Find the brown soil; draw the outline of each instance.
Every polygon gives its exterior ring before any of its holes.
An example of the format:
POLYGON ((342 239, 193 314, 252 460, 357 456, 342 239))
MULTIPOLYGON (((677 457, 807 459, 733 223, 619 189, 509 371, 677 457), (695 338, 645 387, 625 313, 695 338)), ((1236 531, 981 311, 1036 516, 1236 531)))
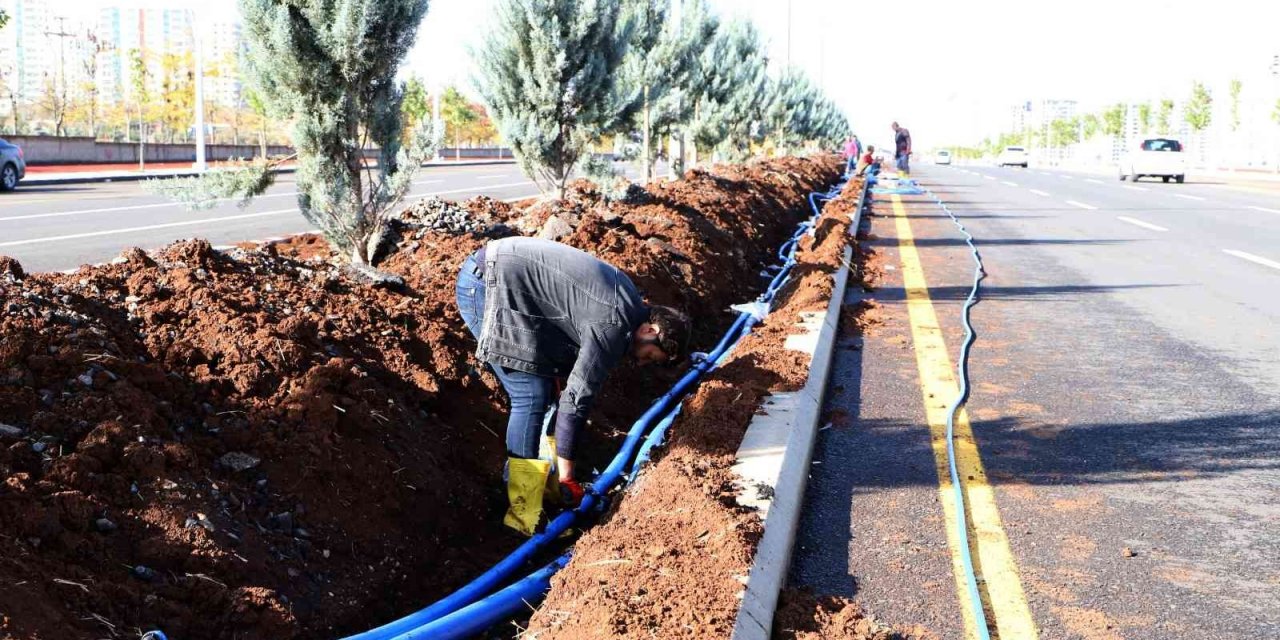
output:
MULTIPOLYGON (((0 258, 0 423, 0 581, 0 639, 134 637, 137 629, 161 628, 181 640, 237 638, 323 638, 363 630, 409 612, 467 581, 519 542, 498 524, 505 501, 499 480, 505 400, 491 374, 480 373, 469 352, 475 347, 453 305, 453 283, 461 260, 484 240, 408 228, 380 267, 405 279, 403 288, 375 288, 355 282, 330 263, 324 242, 306 235, 263 247, 219 253, 202 241, 179 242, 152 256, 132 249, 119 262, 70 274, 23 274, 18 263, 0 258)), ((751 298, 773 249, 805 211, 803 196, 836 178, 835 157, 778 160, 688 174, 683 181, 654 185, 645 204, 605 203, 581 192, 573 202, 530 207, 578 217, 576 230, 564 239, 628 270, 653 302, 675 304, 695 314, 701 349, 728 321, 727 305, 751 298)), ((584 467, 604 467, 606 446, 669 381, 622 366, 612 377, 592 421, 584 467)), ((471 201, 467 210, 510 222, 528 213, 491 201, 471 201)), ((753 395, 772 383, 756 381, 753 395)))
POLYGON ((802 590, 786 589, 781 594, 775 620, 773 637, 779 640, 937 640, 937 636, 920 627, 889 627, 867 615, 857 603, 846 598, 830 596, 820 598, 802 590))
MULTIPOLYGON (((735 479, 730 467, 745 429, 767 394, 802 387, 808 374, 808 355, 783 349, 786 336, 795 332, 800 312, 826 309, 832 290, 832 275, 841 265, 842 252, 849 240, 848 227, 861 185, 852 184, 826 208, 814 238, 803 242, 792 281, 780 294, 768 319, 738 345, 727 363, 703 381, 672 428, 669 443, 603 524, 587 532, 575 546, 573 561, 554 578, 548 598, 532 617, 526 637, 553 637, 559 640, 610 638, 728 637, 732 631, 744 583, 763 527, 757 515, 737 505, 735 479)), ((804 619, 823 630, 832 614, 815 606, 780 631, 796 636, 804 619)), ((812 637, 880 638, 893 636, 849 635, 812 637)), ((851 612, 838 614, 840 620, 863 619, 851 612)))

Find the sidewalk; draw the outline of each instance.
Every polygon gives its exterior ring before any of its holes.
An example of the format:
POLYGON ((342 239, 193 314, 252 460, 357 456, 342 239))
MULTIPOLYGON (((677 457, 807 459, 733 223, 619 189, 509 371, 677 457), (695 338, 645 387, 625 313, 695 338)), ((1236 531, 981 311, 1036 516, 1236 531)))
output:
MULTIPOLYGON (((28 166, 26 177, 19 184, 29 186, 120 181, 134 181, 153 178, 169 178, 197 175, 190 162, 177 163, 148 163, 145 170, 140 170, 134 165, 107 164, 89 165, 58 165, 28 166)), ((447 160, 426 162, 423 167, 444 166, 467 166, 505 164, 515 164, 514 159, 477 159, 473 160, 447 160)), ((292 173, 297 169, 292 165, 286 165, 276 170, 280 173, 292 173)), ((210 162, 211 167, 229 164, 210 162)))

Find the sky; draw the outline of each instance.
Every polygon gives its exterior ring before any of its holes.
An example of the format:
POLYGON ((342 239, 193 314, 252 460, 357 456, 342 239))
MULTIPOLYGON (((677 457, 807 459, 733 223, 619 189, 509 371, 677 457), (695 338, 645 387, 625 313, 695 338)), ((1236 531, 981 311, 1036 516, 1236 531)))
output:
MULTIPOLYGON (((917 148, 970 143, 1001 130, 1009 118, 1009 107, 1031 99, 1076 99, 1084 110, 1098 110, 1107 103, 1186 97, 1193 79, 1204 81, 1221 97, 1230 78, 1243 79, 1245 99, 1272 102, 1280 89, 1280 81, 1267 70, 1273 55, 1280 54, 1280 38, 1273 34, 1280 21, 1280 3, 1273 0, 969 0, 902 0, 876 3, 851 0, 709 0, 720 16, 738 15, 753 20, 769 43, 771 62, 780 68, 788 62, 804 69, 846 113, 859 136, 875 144, 891 141, 889 125, 895 119, 911 129, 917 148)), ((457 84, 468 93, 473 69, 468 52, 490 27, 496 0, 432 0, 415 48, 408 56, 403 73, 420 75, 430 84, 457 84)), ((225 15, 235 11, 235 0, 199 0, 197 4, 210 14, 225 15)), ((89 11, 112 0, 63 0, 66 12, 89 11)), ((195 6, 197 0, 137 0, 152 6, 195 6)))

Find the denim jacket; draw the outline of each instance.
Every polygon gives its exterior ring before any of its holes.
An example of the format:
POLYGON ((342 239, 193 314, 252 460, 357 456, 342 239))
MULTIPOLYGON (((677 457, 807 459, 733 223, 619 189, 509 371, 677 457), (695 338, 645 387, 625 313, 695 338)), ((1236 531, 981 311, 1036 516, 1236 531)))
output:
POLYGON ((485 249, 483 277, 486 285, 484 316, 477 354, 478 360, 538 375, 568 378, 558 406, 558 420, 582 424, 600 387, 610 371, 629 350, 634 332, 650 315, 635 285, 624 272, 578 249, 547 240, 523 237, 511 237, 490 242, 485 249))

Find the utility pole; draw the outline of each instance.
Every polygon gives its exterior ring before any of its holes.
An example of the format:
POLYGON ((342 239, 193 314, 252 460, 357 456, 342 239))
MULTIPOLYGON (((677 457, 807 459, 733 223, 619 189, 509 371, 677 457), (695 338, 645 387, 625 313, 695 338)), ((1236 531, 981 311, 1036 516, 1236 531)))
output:
POLYGON ((52 105, 55 117, 56 135, 60 136, 67 107, 66 102, 67 96, 65 70, 65 39, 76 35, 66 31, 65 26, 66 17, 59 16, 54 18, 59 23, 58 32, 43 32, 47 36, 59 38, 59 65, 58 74, 55 80, 54 96, 52 105))
POLYGON ((193 8, 191 12, 194 51, 195 79, 194 97, 195 107, 195 134, 196 156, 193 168, 198 172, 202 173, 207 170, 205 137, 203 82, 204 78, 203 65, 202 44, 199 29, 198 10, 193 8))
MULTIPOLYGON (((1271 107, 1278 111, 1273 117, 1280 118, 1280 53, 1272 56, 1272 60, 1269 69, 1272 77, 1272 81, 1275 97, 1275 101, 1271 107)), ((1277 121, 1272 129, 1276 156, 1273 171, 1280 174, 1280 130, 1280 121, 1277 121)))
POLYGON ((444 131, 441 110, 441 93, 443 89, 442 83, 437 82, 435 89, 432 93, 433 105, 433 119, 432 136, 435 143, 435 160, 440 161, 443 157, 441 151, 441 144, 444 140, 444 131))
MULTIPOLYGON (((678 132, 673 132, 668 138, 668 176, 673 180, 679 177, 677 172, 682 172, 685 164, 685 149, 688 127, 687 122, 678 132)), ((678 30, 683 28, 683 0, 673 0, 671 10, 670 18, 678 30)), ((684 93, 677 87, 674 91, 677 111, 683 109, 684 93)))
POLYGON ((790 69, 791 63, 792 23, 792 0, 787 0, 787 16, 786 61, 786 67, 790 69))

